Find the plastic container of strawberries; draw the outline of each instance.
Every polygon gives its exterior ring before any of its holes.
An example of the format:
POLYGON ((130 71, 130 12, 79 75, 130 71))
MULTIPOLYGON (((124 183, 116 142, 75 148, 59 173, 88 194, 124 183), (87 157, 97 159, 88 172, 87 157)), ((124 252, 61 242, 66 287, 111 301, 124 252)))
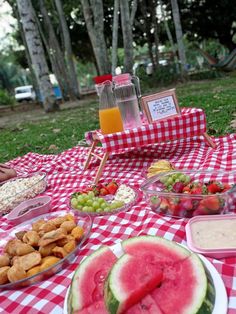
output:
POLYGON ((236 213, 236 171, 208 170, 209 169, 199 170, 191 170, 179 169, 174 171, 159 173, 144 181, 140 187, 149 203, 152 210, 157 213, 177 218, 189 218, 200 215, 214 215, 236 213))

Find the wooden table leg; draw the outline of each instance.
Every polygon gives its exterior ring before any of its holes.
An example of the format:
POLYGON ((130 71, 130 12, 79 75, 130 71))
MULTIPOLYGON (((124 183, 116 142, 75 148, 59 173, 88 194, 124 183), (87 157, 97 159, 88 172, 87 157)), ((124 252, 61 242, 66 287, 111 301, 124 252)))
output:
POLYGON ((99 141, 94 140, 89 151, 88 156, 85 162, 84 167, 84 169, 85 171, 88 167, 90 162, 93 155, 93 153, 98 142, 99 141))
POLYGON ((216 146, 216 145, 212 140, 210 136, 205 132, 203 135, 205 139, 209 145, 210 146, 213 148, 217 147, 216 146))
POLYGON ((99 180, 101 175, 106 162, 109 156, 109 154, 110 153, 106 152, 101 159, 101 161, 97 172, 93 183, 96 184, 97 184, 99 180))

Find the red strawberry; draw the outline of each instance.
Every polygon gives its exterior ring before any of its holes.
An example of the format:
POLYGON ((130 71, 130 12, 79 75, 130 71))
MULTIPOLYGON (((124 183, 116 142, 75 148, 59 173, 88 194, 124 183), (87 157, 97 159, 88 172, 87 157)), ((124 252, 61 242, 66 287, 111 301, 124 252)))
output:
POLYGON ((208 191, 209 193, 214 194, 221 192, 223 187, 222 186, 220 183, 216 182, 210 182, 207 186, 208 191))
POLYGON ((201 205, 202 205, 206 208, 213 211, 218 211, 220 209, 221 205, 219 197, 215 196, 211 196, 207 197, 201 200, 201 205))
POLYGON ((168 201, 168 199, 164 198, 162 198, 160 203, 159 207, 162 212, 166 212, 167 209, 169 209, 170 205, 168 201))
POLYGON ((102 187, 99 192, 100 197, 101 196, 104 196, 110 194, 108 190, 104 187, 102 187))
POLYGON ((229 190, 230 188, 231 190, 231 185, 227 184, 225 184, 224 183, 222 192, 225 192, 229 190))
POLYGON ((114 195, 116 192, 118 188, 118 186, 116 182, 114 181, 111 182, 106 185, 106 188, 110 194, 114 195))
POLYGON ((192 210, 193 208, 193 204, 191 199, 189 198, 185 198, 181 200, 181 202, 180 206, 184 208, 184 209, 188 211, 188 210, 192 210))
POLYGON ((183 188, 183 193, 190 194, 191 188, 190 190, 190 185, 188 185, 183 188))

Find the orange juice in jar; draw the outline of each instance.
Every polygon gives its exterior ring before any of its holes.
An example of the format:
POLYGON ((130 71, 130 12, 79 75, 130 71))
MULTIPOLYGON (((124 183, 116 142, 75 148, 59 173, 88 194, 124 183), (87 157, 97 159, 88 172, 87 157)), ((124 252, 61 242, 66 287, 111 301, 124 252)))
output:
POLYGON ((113 92, 112 87, 112 82, 110 81, 106 81, 96 86, 97 91, 99 96, 99 117, 101 132, 104 134, 116 133, 117 132, 123 131, 123 124, 121 114, 119 108, 116 104, 114 100, 113 92))
POLYGON ((119 108, 116 105, 115 107, 104 109, 100 109, 99 111, 99 115, 100 127, 103 134, 108 134, 123 131, 123 125, 121 116, 119 108))

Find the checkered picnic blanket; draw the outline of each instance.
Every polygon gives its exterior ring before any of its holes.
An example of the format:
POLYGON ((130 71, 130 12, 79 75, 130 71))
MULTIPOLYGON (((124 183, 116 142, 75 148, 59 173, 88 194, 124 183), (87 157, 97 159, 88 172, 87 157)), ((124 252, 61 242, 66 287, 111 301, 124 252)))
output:
MULTIPOLYGON (((94 218, 91 234, 79 253, 75 261, 68 267, 59 273, 42 282, 18 290, 0 291, 0 313, 49 314, 62 314, 65 297, 74 271, 84 257, 89 255, 102 244, 112 245, 130 237, 142 234, 155 234, 186 245, 185 225, 188 219, 176 219, 158 215, 151 210, 143 194, 141 199, 131 208, 127 211, 107 216, 99 216, 94 218)), ((135 149, 125 153, 111 155, 105 166, 101 181, 106 181, 114 179, 119 183, 124 183, 138 189, 144 179, 143 172, 154 160, 163 159, 169 159, 178 169, 209 169, 236 170, 236 133, 215 139, 216 149, 211 148, 199 137, 186 139, 135 149)), ((48 187, 44 194, 52 196, 52 211, 63 210, 67 208, 67 201, 71 193, 90 183, 97 170, 99 161, 94 161, 88 170, 83 172, 82 166, 87 156, 89 148, 77 146, 57 155, 42 155, 31 153, 8 162, 21 174, 42 171, 47 172, 48 187)), ((223 279, 228 295, 228 314, 236 313, 236 258, 233 257, 219 260, 207 258, 215 267, 223 279)), ((12 227, 5 216, 0 221, 0 233, 8 230, 12 227)), ((102 148, 97 148, 97 153, 102 148)))
POLYGON ((146 145, 163 142, 171 141, 182 138, 185 138, 202 135, 206 130, 206 119, 204 111, 198 108, 182 108, 180 116, 177 116, 149 124, 145 123, 140 127, 134 129, 124 130, 125 131, 111 134, 103 135, 100 130, 90 131, 85 134, 86 142, 91 145, 93 138, 99 139, 105 151, 110 152, 116 152, 136 147, 142 147, 146 145))

